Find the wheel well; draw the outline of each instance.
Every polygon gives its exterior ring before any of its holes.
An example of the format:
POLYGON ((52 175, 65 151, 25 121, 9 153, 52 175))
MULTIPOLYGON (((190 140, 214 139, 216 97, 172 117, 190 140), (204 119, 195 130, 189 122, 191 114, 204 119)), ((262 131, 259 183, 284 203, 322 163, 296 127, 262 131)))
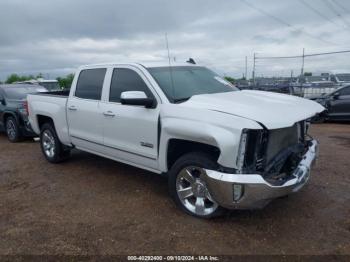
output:
POLYGON ((38 115, 37 117, 39 129, 41 130, 41 128, 45 123, 49 123, 53 124, 53 122, 52 118, 51 118, 47 116, 42 115, 38 115))
POLYGON ((197 142, 190 141, 178 139, 171 139, 168 144, 167 159, 167 165, 168 169, 170 169, 177 159, 183 155, 190 152, 194 152, 197 151, 209 153, 213 157, 215 161, 217 161, 220 155, 220 149, 214 146, 197 142))

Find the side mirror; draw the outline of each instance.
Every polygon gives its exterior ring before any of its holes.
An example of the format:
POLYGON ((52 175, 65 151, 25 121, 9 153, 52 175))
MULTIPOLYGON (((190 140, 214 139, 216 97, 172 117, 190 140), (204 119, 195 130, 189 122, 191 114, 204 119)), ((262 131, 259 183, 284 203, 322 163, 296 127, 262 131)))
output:
POLYGON ((333 95, 333 99, 338 99, 340 95, 340 93, 336 92, 338 93, 334 93, 333 95))
POLYGON ((0 104, 2 105, 6 105, 6 102, 4 98, 0 98, 0 104))
POLYGON ((134 105, 143 106, 147 108, 151 108, 154 106, 155 102, 153 98, 149 98, 144 92, 140 91, 127 91, 121 93, 121 104, 128 105, 134 105))

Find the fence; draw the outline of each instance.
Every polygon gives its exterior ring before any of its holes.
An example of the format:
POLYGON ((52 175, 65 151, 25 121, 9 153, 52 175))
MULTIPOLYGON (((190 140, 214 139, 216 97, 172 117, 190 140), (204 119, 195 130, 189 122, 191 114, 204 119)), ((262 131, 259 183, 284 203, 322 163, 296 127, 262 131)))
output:
POLYGON ((334 87, 320 87, 322 88, 316 87, 308 87, 306 88, 302 88, 301 91, 302 89, 301 93, 304 98, 311 98, 317 96, 319 96, 323 94, 328 94, 332 92, 338 88, 334 87))

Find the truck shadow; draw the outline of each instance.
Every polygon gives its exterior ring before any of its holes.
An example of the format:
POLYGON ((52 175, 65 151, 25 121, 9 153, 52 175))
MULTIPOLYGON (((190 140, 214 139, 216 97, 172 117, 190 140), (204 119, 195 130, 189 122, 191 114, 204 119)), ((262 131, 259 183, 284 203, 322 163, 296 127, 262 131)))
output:
MULTIPOLYGON (((167 202, 164 208, 169 208, 169 210, 164 210, 164 212, 173 214, 178 217, 190 217, 178 209, 168 193, 167 175, 156 174, 131 166, 81 151, 75 150, 73 151, 71 159, 65 164, 84 166, 84 169, 94 172, 96 176, 102 176, 116 184, 124 183, 128 189, 130 186, 130 190, 134 188, 140 188, 143 192, 139 193, 149 194, 155 196, 151 198, 156 202, 158 198, 163 202, 167 202)), ((293 206, 288 197, 285 197, 280 199, 276 199, 266 206, 265 208, 257 210, 236 210, 226 211, 223 216, 209 220, 212 223, 218 223, 230 221, 238 223, 246 223, 246 220, 255 221, 276 217, 276 213, 282 216, 286 212, 293 206)))

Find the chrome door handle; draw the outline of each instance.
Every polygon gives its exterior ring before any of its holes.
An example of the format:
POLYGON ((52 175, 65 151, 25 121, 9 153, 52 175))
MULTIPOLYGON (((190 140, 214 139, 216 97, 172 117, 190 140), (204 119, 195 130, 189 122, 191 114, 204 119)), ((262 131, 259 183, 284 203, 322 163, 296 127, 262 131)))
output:
POLYGON ((73 106, 69 106, 68 109, 72 111, 76 111, 78 109, 76 107, 72 105, 73 106))
POLYGON ((106 116, 110 117, 114 117, 116 115, 111 111, 106 111, 108 112, 103 112, 103 115, 106 116))

